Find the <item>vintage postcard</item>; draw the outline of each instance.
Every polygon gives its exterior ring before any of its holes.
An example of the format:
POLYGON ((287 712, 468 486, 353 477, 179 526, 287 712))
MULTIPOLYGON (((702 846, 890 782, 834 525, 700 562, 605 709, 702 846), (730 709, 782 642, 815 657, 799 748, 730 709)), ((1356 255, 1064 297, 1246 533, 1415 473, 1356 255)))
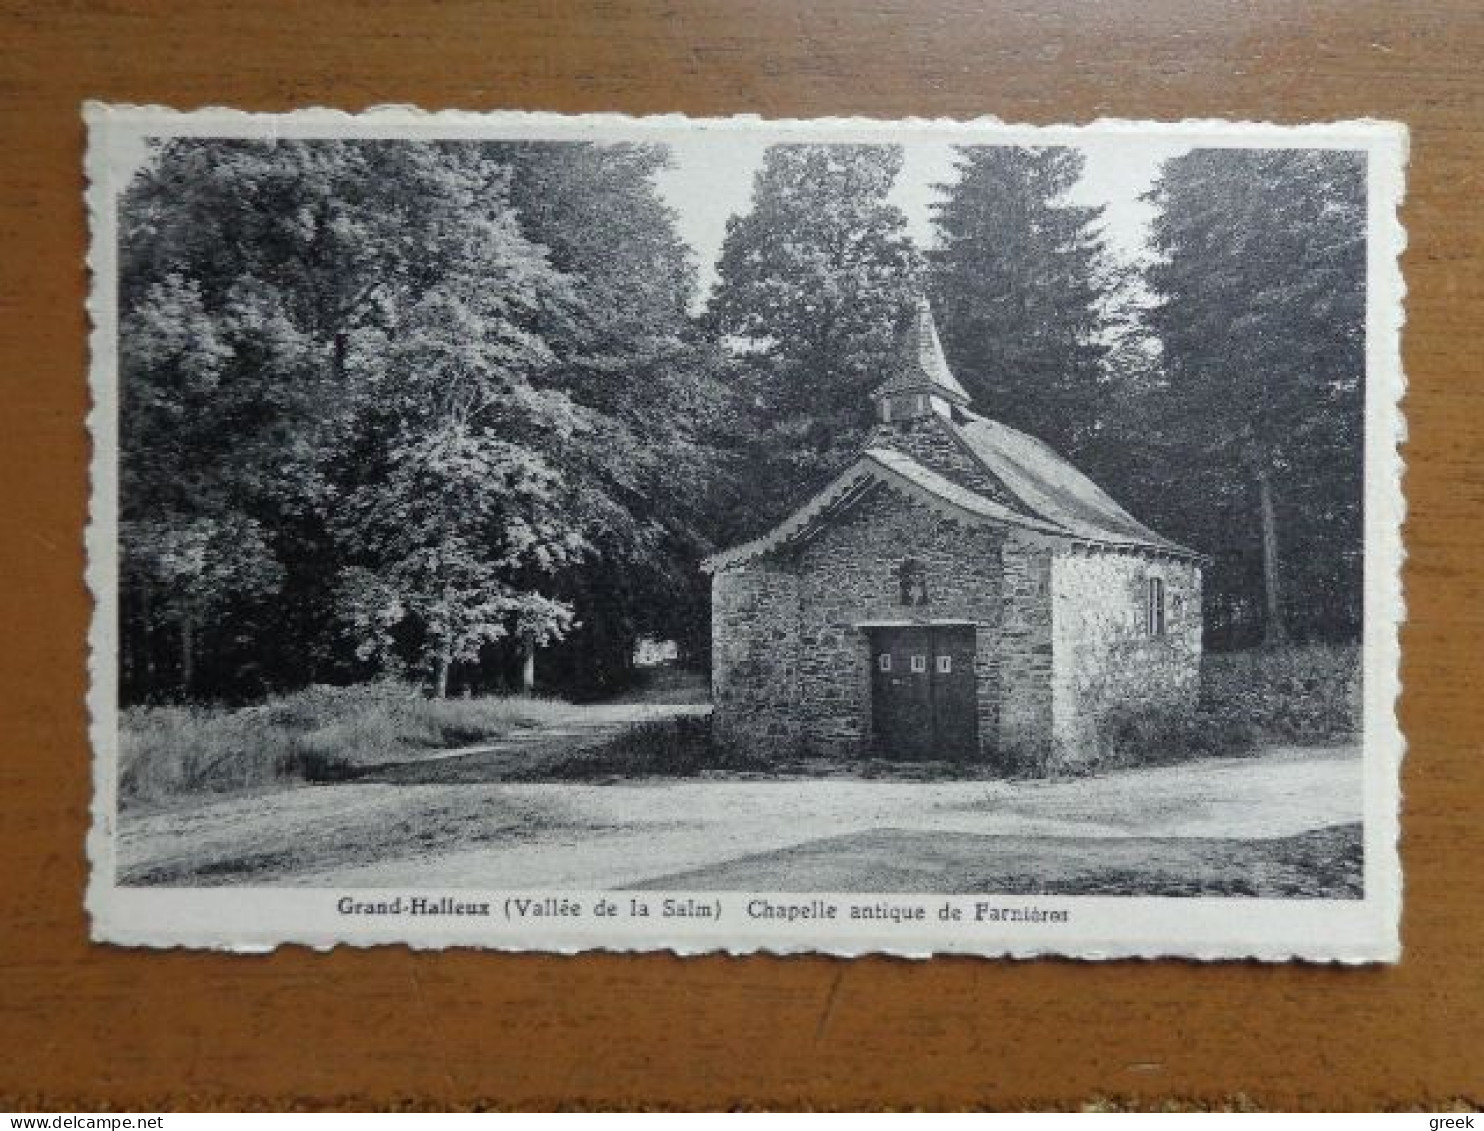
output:
POLYGON ((281 115, 88 106, 94 468, 88 578, 95 600, 90 707, 97 768, 88 906, 98 941, 239 949, 381 943, 573 952, 589 949, 1396 961, 1400 955, 1398 675, 1403 187, 1407 133, 1397 124, 879 122, 311 110, 281 115))

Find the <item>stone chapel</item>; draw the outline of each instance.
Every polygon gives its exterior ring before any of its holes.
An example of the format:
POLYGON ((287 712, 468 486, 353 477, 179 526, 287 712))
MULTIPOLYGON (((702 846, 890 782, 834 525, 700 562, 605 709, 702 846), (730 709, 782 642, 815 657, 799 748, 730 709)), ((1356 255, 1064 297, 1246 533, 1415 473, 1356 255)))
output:
POLYGON ((1147 529, 1045 443, 970 410, 970 399, 947 365, 928 304, 922 300, 897 355, 873 394, 878 422, 853 464, 765 535, 708 559, 713 595, 713 724, 719 741, 765 755, 979 762, 1004 772, 1059 772, 1096 756, 1103 721, 1117 705, 1181 711, 1195 706, 1201 649, 1201 556, 1147 529))

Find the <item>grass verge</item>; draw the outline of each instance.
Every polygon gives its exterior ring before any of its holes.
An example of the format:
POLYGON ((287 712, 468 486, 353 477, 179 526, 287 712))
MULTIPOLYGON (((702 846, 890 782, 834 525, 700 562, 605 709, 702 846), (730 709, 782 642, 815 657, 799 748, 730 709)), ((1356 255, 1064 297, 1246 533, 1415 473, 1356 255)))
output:
POLYGON ((196 706, 140 707, 121 711, 119 794, 125 804, 164 800, 181 795, 223 793, 264 787, 278 782, 336 780, 366 768, 416 757, 419 752, 454 748, 561 721, 574 709, 562 701, 525 697, 495 697, 465 700, 428 700, 413 686, 384 683, 344 688, 317 686, 238 711, 196 706))

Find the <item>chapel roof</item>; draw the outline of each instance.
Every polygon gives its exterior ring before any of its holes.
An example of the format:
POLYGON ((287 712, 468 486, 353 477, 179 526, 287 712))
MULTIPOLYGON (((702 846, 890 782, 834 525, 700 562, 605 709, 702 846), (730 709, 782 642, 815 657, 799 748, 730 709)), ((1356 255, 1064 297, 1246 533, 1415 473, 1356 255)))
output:
POLYGON ((900 348, 895 371, 873 392, 876 397, 918 391, 932 392, 953 403, 963 406, 970 403, 971 398, 952 373, 943 351, 928 300, 919 296, 912 320, 900 348))
POLYGON ((1163 537, 1139 522, 1094 482, 1043 441, 1001 423, 966 411, 959 413, 963 421, 948 424, 965 442, 977 460, 1001 483, 1025 511, 1057 526, 1068 535, 1098 543, 1141 547, 1194 557, 1200 555, 1163 537))
POLYGON ((968 396, 949 370, 926 299, 921 299, 903 351, 904 364, 874 395, 929 389, 954 403, 950 418, 931 413, 926 420, 947 432, 1003 491, 1003 499, 995 499, 895 448, 880 432, 847 469, 766 534, 705 560, 702 568, 711 573, 806 541, 878 487, 895 490, 956 520, 972 524, 1008 525, 1097 546, 1200 559, 1204 556, 1165 538, 1143 525, 1065 458, 1039 439, 967 410, 968 396))
POLYGON ((971 416, 967 424, 957 428, 986 467, 1003 482, 1016 505, 1006 505, 948 478, 895 449, 877 447, 864 450, 850 466, 804 504, 762 536, 706 559, 702 569, 714 573, 770 553, 805 543, 876 488, 889 488, 948 517, 967 524, 1011 526, 1101 547, 1160 553, 1197 560, 1204 556, 1160 536, 1138 522, 1087 477, 1038 440, 993 421, 971 416))

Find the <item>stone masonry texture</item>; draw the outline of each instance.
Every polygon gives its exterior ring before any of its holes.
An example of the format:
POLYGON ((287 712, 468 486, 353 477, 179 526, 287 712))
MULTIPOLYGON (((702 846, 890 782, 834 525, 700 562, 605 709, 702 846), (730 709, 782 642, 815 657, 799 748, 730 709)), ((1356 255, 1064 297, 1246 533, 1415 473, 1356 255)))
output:
POLYGON ((869 636, 862 622, 910 619, 948 619, 973 622, 976 627, 975 675, 978 695, 981 757, 992 757, 997 719, 999 660, 994 644, 1000 613, 998 576, 1000 536, 994 531, 962 525, 883 487, 801 550, 794 563, 800 577, 799 708, 805 751, 835 756, 868 754, 871 740, 870 662, 869 636), (911 557, 923 565, 930 598, 928 606, 904 607, 898 603, 901 562, 911 557))
POLYGON ((892 424, 879 424, 867 440, 866 447, 887 447, 902 453, 951 480, 988 498, 1007 504, 1011 502, 1002 485, 995 479, 965 450, 948 425, 933 414, 910 421, 892 424))
MULTIPOLYGON (((803 753, 855 758, 871 753, 870 642, 865 623, 911 619, 971 621, 976 627, 976 671, 981 757, 994 761, 1000 748, 999 689, 1004 652, 998 631, 1003 611, 1000 589, 1002 532, 960 524, 887 489, 881 488, 797 552, 768 555, 716 575, 713 606, 715 726, 724 743, 748 742, 756 751, 780 757, 803 753), (899 605, 899 569, 907 557, 923 564, 931 600, 927 607, 899 605)), ((1049 698, 1044 727, 1049 743, 1049 698)))
POLYGON ((1102 726, 1112 710, 1190 711, 1195 708, 1199 690, 1199 667, 1202 639, 1200 568, 1184 561, 1126 552, 1066 548, 1052 558, 1053 665, 1050 683, 1053 706, 1053 757, 1056 768, 1069 768, 1094 756, 1099 749, 1102 726), (1151 635, 1147 619, 1148 581, 1156 577, 1164 582, 1165 632, 1151 635))

